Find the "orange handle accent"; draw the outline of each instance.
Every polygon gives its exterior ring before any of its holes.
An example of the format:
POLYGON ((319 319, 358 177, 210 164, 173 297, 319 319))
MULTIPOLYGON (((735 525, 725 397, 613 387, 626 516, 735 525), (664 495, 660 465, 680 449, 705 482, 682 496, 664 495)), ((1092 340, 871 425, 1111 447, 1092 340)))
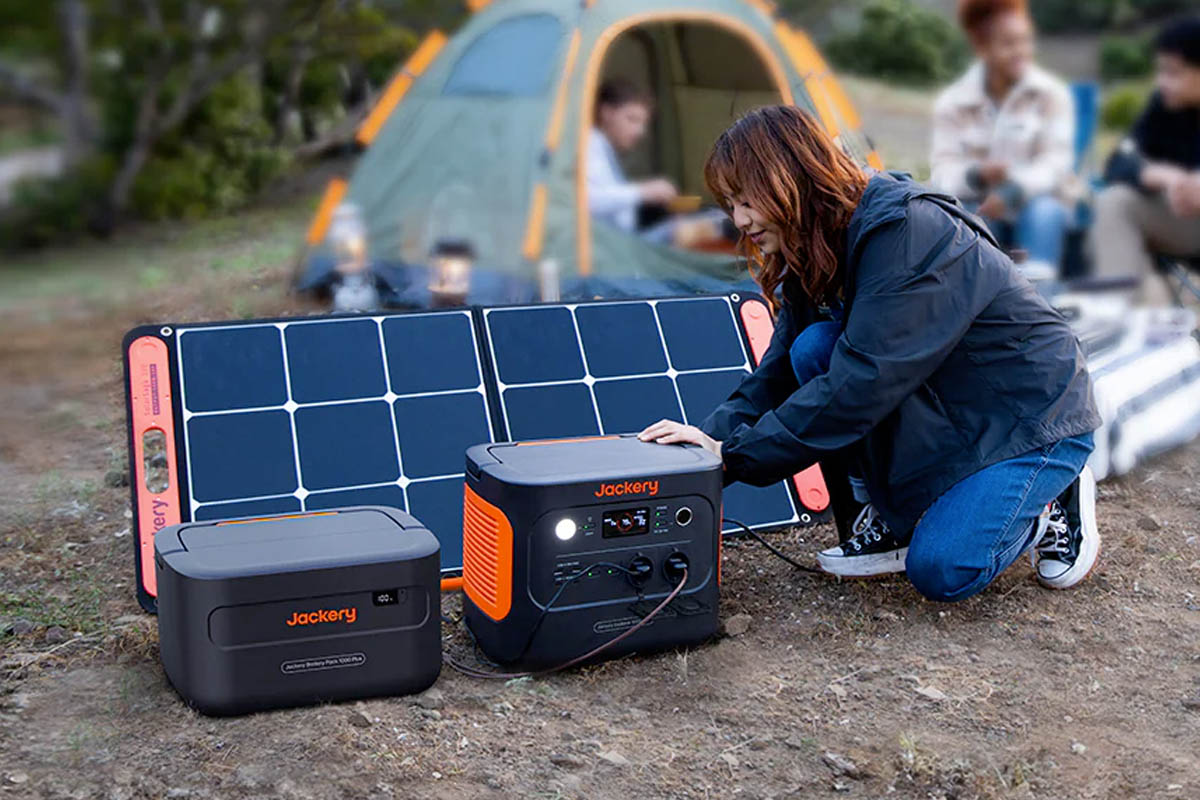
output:
POLYGON ((154 555, 154 534, 161 529, 181 522, 181 508, 176 461, 174 420, 172 410, 171 381, 167 346, 161 339, 145 335, 132 342, 128 351, 134 463, 135 490, 137 494, 137 532, 142 585, 150 596, 156 596, 156 581, 154 555), (164 434, 169 486, 161 493, 151 493, 147 487, 144 435, 156 429, 164 434))
MULTIPOLYGON (((773 327, 768 308, 761 300, 748 300, 740 306, 740 313, 744 329, 750 342, 753 360, 756 366, 765 355, 773 335, 773 327)), ((819 465, 814 465, 793 477, 793 482, 801 502, 805 508, 814 513, 823 513, 830 505, 830 496, 819 465)))
POLYGON ((442 578, 440 585, 442 592, 449 592, 461 590, 464 585, 464 578, 461 577, 442 578))

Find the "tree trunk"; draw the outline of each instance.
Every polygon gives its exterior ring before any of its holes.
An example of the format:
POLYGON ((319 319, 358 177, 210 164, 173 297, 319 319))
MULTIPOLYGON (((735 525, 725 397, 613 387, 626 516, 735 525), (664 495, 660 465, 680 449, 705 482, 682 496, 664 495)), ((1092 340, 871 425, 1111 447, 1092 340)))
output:
POLYGON ((59 24, 63 36, 66 71, 65 90, 60 100, 59 116, 62 123, 64 168, 69 170, 85 159, 94 146, 94 129, 89 101, 90 76, 88 51, 89 41, 89 17, 87 8, 82 0, 60 0, 58 7, 59 24))

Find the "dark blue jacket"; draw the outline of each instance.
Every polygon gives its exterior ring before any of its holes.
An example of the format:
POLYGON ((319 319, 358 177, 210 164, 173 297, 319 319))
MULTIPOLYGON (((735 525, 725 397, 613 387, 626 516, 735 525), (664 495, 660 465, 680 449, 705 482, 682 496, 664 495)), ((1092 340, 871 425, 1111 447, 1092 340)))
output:
POLYGON ((772 342, 760 365, 700 427, 723 444, 727 480, 767 486, 837 453, 860 469, 874 504, 894 531, 909 531, 932 502, 955 483, 982 468, 1054 442, 1094 430, 1100 424, 1082 351, 1068 324, 1015 269, 980 220, 964 211, 953 198, 933 192, 902 175, 875 173, 850 223, 843 265, 844 328, 826 374, 799 387, 791 365, 790 348, 800 330, 817 318, 812 302, 788 285, 772 342))

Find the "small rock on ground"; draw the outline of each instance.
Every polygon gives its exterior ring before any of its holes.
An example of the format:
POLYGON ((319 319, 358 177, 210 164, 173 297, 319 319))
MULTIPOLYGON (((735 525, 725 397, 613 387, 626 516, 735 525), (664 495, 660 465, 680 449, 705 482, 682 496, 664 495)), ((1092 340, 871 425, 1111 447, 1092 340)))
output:
POLYGON ((615 751, 608 751, 598 754, 599 759, 611 765, 619 767, 625 767, 630 765, 629 760, 619 753, 615 751))
POLYGON ((12 621, 6 628, 6 632, 19 636, 26 635, 33 631, 34 627, 33 623, 25 619, 18 618, 12 621))
POLYGON ((835 775, 842 775, 856 779, 863 777, 864 773, 854 761, 843 755, 829 751, 825 751, 822 756, 822 761, 833 771, 835 775))
POLYGON ((45 634, 45 641, 49 644, 54 644, 61 643, 67 640, 68 636, 64 628, 60 626, 53 626, 48 628, 45 634))
POLYGON ((431 710, 435 710, 443 708, 445 703, 444 698, 444 694, 438 688, 431 688, 417 696, 415 701, 417 705, 424 709, 431 710))
POLYGON ((584 764, 582 760, 572 755, 559 753, 552 753, 549 757, 550 763, 563 769, 573 770, 582 768, 584 764))
POLYGON ((367 728, 371 726, 371 722, 364 714, 357 712, 350 712, 346 720, 353 726, 361 728, 367 728))
POLYGON ((740 636, 746 633, 751 626, 752 618, 749 614, 738 614, 725 621, 724 625, 724 630, 727 635, 732 636, 740 636))

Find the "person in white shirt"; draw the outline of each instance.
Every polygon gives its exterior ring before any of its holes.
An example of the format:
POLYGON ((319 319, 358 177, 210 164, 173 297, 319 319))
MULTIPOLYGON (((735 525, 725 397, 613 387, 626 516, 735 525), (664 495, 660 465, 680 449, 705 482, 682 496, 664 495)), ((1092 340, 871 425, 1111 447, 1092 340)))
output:
POLYGON ((638 182, 627 179, 620 161, 620 155, 632 151, 645 136, 652 117, 652 101, 648 94, 628 80, 618 78, 605 81, 599 90, 596 106, 595 124, 590 135, 587 165, 588 202, 592 217, 631 234, 637 233, 638 211, 643 204, 665 206, 678 196, 678 190, 668 179, 658 178, 638 182))
POLYGON ((934 112, 931 184, 955 196, 986 220, 1004 247, 1022 249, 1028 254, 1027 275, 1046 279, 1059 274, 1069 217, 1068 206, 1074 179, 1075 113, 1071 91, 1063 81, 1034 64, 1035 31, 1025 0, 959 0, 959 17, 978 58, 966 74, 940 94, 934 112))

